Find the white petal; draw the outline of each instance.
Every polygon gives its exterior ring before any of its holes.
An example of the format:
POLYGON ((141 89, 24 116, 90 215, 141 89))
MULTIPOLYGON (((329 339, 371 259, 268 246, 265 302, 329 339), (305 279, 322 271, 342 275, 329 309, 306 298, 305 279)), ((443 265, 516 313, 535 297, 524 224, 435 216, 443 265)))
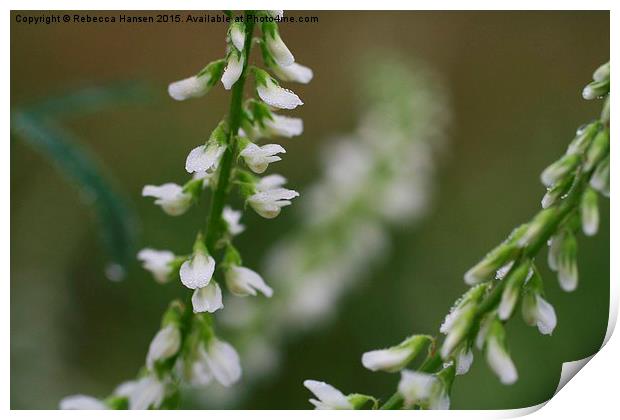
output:
POLYGON ((232 54, 229 58, 227 65, 225 69, 221 78, 222 83, 227 90, 231 89, 240 77, 243 70, 244 60, 243 55, 238 55, 232 54))
POLYGON ((404 368, 408 360, 412 354, 412 348, 391 348, 389 349, 376 350, 367 352, 362 355, 362 362, 363 366, 372 371, 378 371, 380 370, 390 372, 394 372, 404 368))
POLYGON ((223 385, 227 387, 238 381, 242 375, 239 356, 234 348, 229 343, 216 339, 212 339, 208 346, 207 353, 207 364, 215 379, 223 385))
POLYGON ((239 52, 243 51, 245 42, 245 35, 238 25, 233 25, 231 31, 231 38, 232 42, 235 47, 239 52))
POLYGON ((165 385, 153 376, 148 375, 138 380, 128 397, 129 403, 129 409, 134 410, 145 410, 152 407, 156 408, 160 406, 165 396, 165 385))
POLYGON ((150 344, 146 360, 146 364, 149 369, 153 368, 156 361, 166 359, 173 356, 178 352, 181 342, 181 335, 179 329, 175 326, 169 325, 157 332, 150 344))
POLYGON ((213 313, 219 309, 223 308, 221 288, 217 282, 213 281, 206 286, 195 290, 192 296, 192 303, 194 313, 206 312, 213 313))
POLYGON ((557 324, 557 317, 553 306, 540 296, 537 296, 537 309, 536 311, 537 315, 537 319, 536 323, 540 333, 547 335, 551 334, 555 328, 557 324))
POLYGON ((223 210, 222 217, 228 226, 228 230, 231 235, 237 235, 241 233, 245 230, 245 226, 239 223, 243 212, 234 210, 227 205, 223 210))
POLYGON ((215 144, 209 144, 208 146, 202 145, 191 150, 187 157, 185 167, 187 172, 190 173, 208 171, 217 165, 224 151, 225 147, 215 144))
POLYGON ((277 64, 284 67, 292 65, 295 62, 294 57, 279 35, 275 33, 275 37, 267 36, 266 39, 267 47, 272 55, 277 64))
POLYGON ((510 357, 497 341, 494 337, 490 337, 487 344, 486 358, 489 365, 499 378, 502 383, 506 385, 513 384, 519 378, 514 363, 510 357))
POLYGON ((191 289, 202 288, 206 286, 211 280, 215 267, 215 260, 210 256, 199 253, 183 263, 180 269, 180 274, 181 282, 187 287, 191 289))
POLYGON ((204 75, 200 77, 194 76, 178 81, 171 83, 168 87, 168 94, 174 99, 178 101, 182 101, 187 99, 200 97, 206 94, 209 89, 209 75, 204 75))
POLYGON ((245 267, 233 266, 226 272, 226 280, 229 290, 234 294, 238 296, 246 296, 250 295, 255 296, 257 290, 264 294, 267 298, 273 296, 273 291, 264 281, 260 275, 252 270, 245 267))
POLYGON ((458 353, 456 359, 456 375, 462 375, 466 374, 469 370, 473 362, 473 353, 470 349, 462 348, 458 353))
POLYGON ((398 391, 404 399, 406 406, 410 407, 418 402, 429 398, 436 383, 437 379, 433 375, 407 370, 403 370, 401 373, 401 378, 398 387, 398 391))
POLYGON ((190 206, 192 197, 183 191, 183 187, 173 183, 167 183, 160 186, 147 185, 143 188, 142 195, 156 198, 155 203, 160 206, 168 215, 177 216, 185 213, 190 206))
POLYGON ((64 398, 60 401, 59 408, 62 410, 107 410, 108 408, 105 404, 98 399, 87 395, 78 394, 76 395, 68 396, 64 398))
POLYGON ((287 181, 287 179, 281 175, 277 174, 273 174, 264 177, 256 184, 256 188, 258 192, 263 192, 274 189, 282 187, 287 181))
POLYGON ((270 80, 269 80, 266 85, 259 85, 257 88, 258 95, 267 104, 274 107, 284 109, 293 109, 300 105, 304 104, 297 95, 291 91, 283 88, 275 84, 270 80))
POLYGON ((273 67, 273 71, 276 76, 281 80, 289 82, 294 82, 306 84, 312 80, 313 76, 313 72, 310 68, 297 63, 293 63, 288 66, 281 66, 277 65, 273 67))
POLYGON ((142 262, 143 268, 151 272, 158 283, 165 283, 168 279, 172 268, 168 265, 175 259, 175 255, 172 252, 165 250, 160 251, 155 249, 145 248, 138 253, 137 258, 142 262))
POLYGON ((334 409, 353 409, 352 405, 343 393, 334 387, 324 382, 313 380, 305 380, 303 384, 308 389, 321 401, 311 400, 309 401, 315 405, 319 409, 325 408, 334 409))
POLYGON ((274 136, 291 137, 301 135, 303 131, 303 122, 301 119, 278 115, 276 114, 272 114, 272 119, 266 119, 265 122, 267 134, 269 136, 274 136))

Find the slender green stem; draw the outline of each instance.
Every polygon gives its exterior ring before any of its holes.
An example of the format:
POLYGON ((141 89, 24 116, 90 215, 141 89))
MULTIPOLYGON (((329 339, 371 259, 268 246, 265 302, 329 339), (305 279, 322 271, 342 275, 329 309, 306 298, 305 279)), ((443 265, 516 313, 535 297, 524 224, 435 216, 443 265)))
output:
POLYGON ((206 246, 212 253, 220 235, 222 228, 222 213, 227 197, 236 149, 237 134, 241 124, 243 96, 249 60, 252 44, 252 39, 254 28, 254 21, 246 18, 253 12, 248 11, 245 14, 246 19, 245 34, 244 63, 241 75, 233 87, 228 120, 229 131, 228 140, 225 151, 221 159, 217 186, 212 198, 211 206, 206 225, 206 246))

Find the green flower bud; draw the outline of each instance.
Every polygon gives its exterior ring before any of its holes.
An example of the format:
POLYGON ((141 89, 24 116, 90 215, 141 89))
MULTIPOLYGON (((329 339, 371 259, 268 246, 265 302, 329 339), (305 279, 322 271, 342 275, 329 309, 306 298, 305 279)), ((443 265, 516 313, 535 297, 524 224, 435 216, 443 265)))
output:
POLYGON ((562 242, 561 240, 557 254, 557 266, 559 282, 562 289, 568 292, 576 290, 578 279, 577 256, 577 241, 573 232, 568 230, 564 234, 562 242))
POLYGON ((580 156, 576 154, 567 154, 547 167, 541 174, 541 180, 544 186, 550 187, 562 180, 566 175, 574 171, 580 161, 580 156))
POLYGON ((590 185, 595 189, 609 198, 610 172, 610 159, 609 155, 599 163, 596 168, 590 180, 590 185))
POLYGON ((584 193, 581 200, 580 210, 581 212, 581 220, 583 232, 588 236, 592 236, 596 234, 598 230, 599 223, 598 200, 598 195, 596 191, 589 187, 584 193))
POLYGON ((608 155, 609 151, 609 129, 605 129, 598 132, 587 151, 584 163, 584 168, 587 172, 592 169, 603 159, 608 155))
POLYGON ((498 309, 498 317, 502 320, 507 320, 512 314, 520 295, 522 287, 528 276, 532 274, 531 262, 528 260, 510 271, 507 276, 503 281, 505 283, 500 303, 498 309))

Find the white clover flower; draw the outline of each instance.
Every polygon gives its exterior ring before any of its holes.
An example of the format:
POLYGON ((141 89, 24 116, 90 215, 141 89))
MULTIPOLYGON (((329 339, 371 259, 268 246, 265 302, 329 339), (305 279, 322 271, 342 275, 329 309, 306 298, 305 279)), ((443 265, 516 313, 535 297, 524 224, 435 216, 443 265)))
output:
POLYGON ((283 109, 293 109, 303 104, 300 98, 293 92, 278 85, 271 77, 268 76, 262 80, 257 77, 257 92, 262 101, 273 107, 283 109))
POLYGON ((260 192, 258 192, 248 198, 247 201, 252 208, 261 216, 265 218, 270 219, 277 217, 281 213, 281 208, 292 204, 290 200, 299 196, 299 193, 293 190, 282 188, 276 188, 260 192))
POLYGON ((137 381, 133 381, 127 382, 118 387, 115 393, 120 396, 124 396, 128 398, 129 410, 146 410, 150 408, 156 408, 161 405, 166 395, 166 384, 162 382, 154 375, 149 375, 141 378, 137 381))
POLYGON ((434 389, 437 385, 438 379, 434 376, 429 374, 407 370, 403 370, 401 373, 401 378, 398 387, 398 391, 403 398, 407 407, 410 407, 420 402, 428 400, 433 393, 434 389))
POLYGON ((279 153, 286 153, 285 149, 281 146, 277 144, 268 144, 263 146, 259 146, 253 143, 249 143, 239 154, 243 157, 245 162, 252 171, 259 174, 263 173, 267 168, 270 163, 276 162, 281 160, 281 157, 275 155, 279 153))
POLYGON ((102 401, 94 397, 80 394, 65 397, 60 401, 59 408, 62 410, 107 410, 108 408, 102 401))
POLYGON ((232 265, 226 272, 226 283, 228 288, 234 295, 241 296, 256 296, 258 290, 260 292, 265 296, 269 298, 273 295, 273 290, 268 286, 260 275, 254 271, 245 267, 232 265))
POLYGON ((313 77, 313 72, 310 68, 297 63, 293 63, 288 66, 282 66, 275 64, 272 68, 273 72, 280 80, 288 82, 293 82, 305 84, 309 83, 313 77))
POLYGON ((168 88, 168 92, 171 97, 177 101, 181 101, 192 98, 197 98, 205 95, 209 91, 211 75, 208 73, 200 76, 194 76, 169 84, 168 88))
POLYGON ((238 51, 241 52, 243 51, 245 42, 245 29, 243 23, 239 22, 236 22, 231 25, 230 33, 230 37, 233 44, 238 51))
POLYGON ((181 343, 181 334, 177 326, 171 324, 158 331, 158 332, 153 339, 150 344, 146 360, 146 365, 148 369, 153 369, 156 361, 167 359, 175 355, 179 351, 181 343))
POLYGON ((456 375, 462 375, 466 374, 469 370, 473 362, 473 353, 470 348, 464 346, 456 355, 456 375))
POLYGON ((227 90, 231 89, 233 85, 237 82, 241 75, 243 70, 244 64, 244 55, 237 53, 230 53, 228 60, 227 65, 222 75, 221 81, 225 89, 227 90))
POLYGON ((275 189, 283 187, 286 183, 287 179, 281 175, 277 174, 272 174, 261 178, 256 184, 255 187, 257 192, 264 192, 275 189))
POLYGON ((296 136, 301 135, 303 131, 303 121, 298 118, 283 116, 272 113, 272 118, 267 118, 264 120, 265 130, 264 130, 267 137, 277 136, 290 138, 296 136))
POLYGON ((199 146, 191 150, 187 157, 185 167, 188 173, 209 171, 219 164, 220 159, 225 150, 225 147, 215 142, 209 142, 209 144, 199 146))
POLYGON ((551 335, 557 324, 557 317, 553 306, 548 302, 539 294, 530 294, 524 297, 522 305, 522 312, 523 318, 528 325, 536 325, 542 335, 551 335))
POLYGON ((142 262, 143 269, 150 271, 157 282, 162 284, 168 281, 170 275, 172 270, 170 263, 175 259, 175 255, 171 251, 165 250, 158 250, 146 248, 138 252, 137 258, 142 262))
POLYGON ((142 191, 142 196, 147 197, 156 197, 155 204, 160 206, 166 214, 173 216, 178 216, 183 214, 188 210, 191 205, 192 197, 189 193, 184 192, 183 187, 173 183, 166 183, 160 186, 146 185, 142 191))
POLYGON ((222 217, 227 224, 228 232, 233 236, 237 235, 241 233, 245 230, 245 226, 239 222, 242 216, 242 212, 234 210, 230 206, 225 206, 223 210, 222 217))
POLYGON ((183 263, 180 269, 180 274, 181 282, 187 287, 191 289, 196 289, 205 287, 210 281, 213 275, 215 268, 215 260, 211 256, 201 252, 199 252, 194 254, 192 258, 183 263))
POLYGON ((206 364, 214 378, 222 385, 228 387, 239 380, 242 372, 239 357, 233 346, 226 342, 213 337, 208 344, 204 356, 206 364))
POLYGON ((319 399, 311 399, 308 401, 315 406, 315 409, 324 410, 351 410, 354 408, 352 404, 344 394, 334 387, 324 382, 313 380, 305 380, 303 384, 309 390, 319 399))
POLYGON ((508 385, 513 384, 519 378, 514 364, 511 358, 495 336, 491 336, 487 339, 486 356, 487 362, 492 370, 496 373, 502 383, 508 385))
POLYGON ((191 299, 194 313, 206 312, 213 313, 219 309, 223 308, 222 295, 221 289, 218 283, 214 281, 210 281, 206 286, 195 289, 191 299))

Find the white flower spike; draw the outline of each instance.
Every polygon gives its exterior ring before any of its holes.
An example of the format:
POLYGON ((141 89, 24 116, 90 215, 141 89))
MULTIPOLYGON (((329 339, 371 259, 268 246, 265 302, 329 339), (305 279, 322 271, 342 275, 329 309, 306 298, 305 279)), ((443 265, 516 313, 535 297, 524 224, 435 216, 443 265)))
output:
POLYGON ((215 142, 211 142, 207 145, 201 145, 191 150, 187 157, 185 167, 187 172, 190 173, 210 171, 219 164, 219 161, 225 149, 225 147, 215 142))
POLYGON ((222 295, 221 289, 218 283, 212 280, 209 284, 204 287, 195 289, 191 299, 194 313, 206 312, 213 313, 219 309, 223 308, 222 295))
POLYGON ((322 410, 352 410, 354 407, 345 395, 340 391, 334 387, 324 382, 313 380, 305 380, 303 384, 309 390, 319 399, 312 399, 308 400, 315 406, 315 409, 322 410))
POLYGON ((231 53, 228 59, 227 65, 222 76, 221 81, 224 86, 225 90, 230 90, 234 84, 238 81, 242 73, 244 65, 244 56, 239 53, 231 53))
POLYGON ((270 219, 277 217, 281 213, 281 208, 292 204, 290 200, 299 196, 299 193, 293 190, 289 190, 284 188, 277 188, 266 191, 259 192, 249 197, 247 201, 252 208, 261 216, 265 218, 270 219))
POLYGON ((227 205, 223 210, 222 217, 226 223, 228 228, 229 235, 235 236, 241 233, 245 230, 245 226, 239 222, 243 212, 234 210, 227 205))
POLYGON ((254 172, 259 174, 264 173, 270 163, 276 162, 281 160, 281 157, 275 155, 281 153, 286 153, 285 149, 281 146, 277 144, 269 144, 262 146, 258 146, 253 143, 249 143, 240 153, 249 168, 254 172))
POLYGON ((62 410, 107 410, 108 408, 103 402, 96 398, 86 395, 78 394, 65 397, 60 401, 59 408, 62 410))
POLYGON ((160 206, 166 214, 173 216, 178 216, 184 214, 189 208, 191 206, 192 196, 184 191, 182 186, 180 186, 174 183, 167 183, 160 186, 148 185, 145 186, 142 191, 142 196, 156 198, 155 204, 160 206))
POLYGON ((239 380, 242 372, 239 357, 235 349, 228 343, 213 337, 208 344, 204 357, 207 365, 210 371, 217 381, 224 386, 228 387, 239 380))
POLYGON ((293 82, 305 84, 309 83, 313 77, 313 72, 310 68, 297 63, 293 63, 288 66, 280 66, 276 64, 272 67, 273 72, 280 80, 288 82, 293 82))
POLYGON ((259 291, 268 298, 273 295, 273 291, 264 281, 260 275, 252 270, 245 267, 237 266, 234 265, 226 271, 226 282, 229 289, 232 293, 238 296, 247 296, 249 295, 256 296, 258 290, 259 291))
POLYGON ((168 281, 172 268, 169 264, 175 259, 175 255, 171 251, 150 249, 151 248, 145 248, 138 253, 137 258, 142 262, 143 268, 151 272, 153 276, 158 283, 162 284, 168 281))
POLYGON ((208 285, 213 275, 215 268, 215 260, 209 255, 202 252, 198 252, 190 259, 183 263, 180 269, 180 277, 183 284, 190 289, 197 289, 202 288, 208 285))

